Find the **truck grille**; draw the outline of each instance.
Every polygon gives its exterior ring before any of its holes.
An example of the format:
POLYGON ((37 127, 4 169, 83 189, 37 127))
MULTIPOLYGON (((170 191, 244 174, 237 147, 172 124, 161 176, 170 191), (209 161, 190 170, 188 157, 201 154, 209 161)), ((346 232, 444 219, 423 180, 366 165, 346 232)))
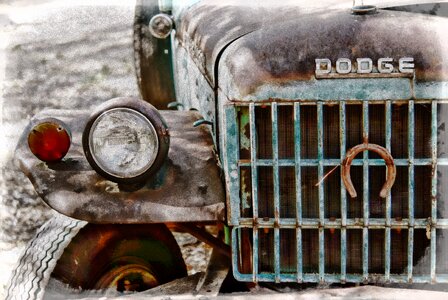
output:
POLYGON ((225 108, 225 166, 228 173, 229 223, 233 225, 232 238, 234 276, 240 281, 308 282, 448 282, 448 135, 445 129, 445 122, 448 118, 448 104, 432 101, 308 101, 294 102, 239 103, 225 108), (352 162, 351 177, 358 196, 351 199, 341 179, 341 164, 348 150, 357 145, 368 142, 382 146, 393 156, 396 169, 395 183, 385 199, 378 196, 386 177, 386 164, 380 156, 370 151, 361 152, 352 162))

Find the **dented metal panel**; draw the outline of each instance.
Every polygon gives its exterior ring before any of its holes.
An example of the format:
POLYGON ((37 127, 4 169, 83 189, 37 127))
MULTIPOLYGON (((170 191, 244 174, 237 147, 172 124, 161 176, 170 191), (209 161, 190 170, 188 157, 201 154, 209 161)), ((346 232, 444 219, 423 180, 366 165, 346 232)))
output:
POLYGON ((198 110, 206 121, 210 121, 213 126, 211 127, 214 139, 216 135, 216 128, 215 124, 216 116, 214 95, 214 91, 213 89, 189 56, 187 50, 181 46, 177 40, 174 40, 173 47, 175 58, 173 64, 175 68, 175 80, 176 96, 177 100, 180 105, 179 110, 198 110))
MULTIPOLYGON (((328 0, 314 1, 307 0, 303 1, 287 0, 279 2, 275 0, 268 0, 252 2, 242 2, 238 0, 205 0, 201 1, 191 0, 189 1, 174 1, 173 10, 177 27, 176 38, 189 52, 196 64, 213 87, 217 83, 216 69, 219 58, 225 48, 234 41, 243 36, 252 32, 276 27, 283 23, 291 22, 295 24, 294 28, 285 28, 278 39, 283 41, 279 48, 293 46, 292 42, 302 46, 304 41, 294 40, 294 36, 297 31, 313 32, 316 27, 329 27, 325 23, 329 13, 336 10, 350 16, 353 1, 328 0)), ((410 2, 400 0, 388 3, 381 0, 371 0, 368 4, 377 5, 381 8, 393 5, 407 4, 410 2)), ((395 36, 392 45, 401 39, 400 30, 402 20, 397 19, 391 31, 391 36, 395 36)), ((338 28, 333 28, 328 32, 337 33, 338 28)), ((271 52, 268 57, 276 56, 275 52, 271 52)), ((411 18, 422 18, 418 15, 412 15, 411 18)), ((364 44, 364 40, 359 40, 360 45, 364 44)), ((414 36, 409 42, 416 40, 414 36)), ((323 39, 323 43, 331 41, 323 39)), ((310 48, 305 43, 305 49, 310 48)), ((344 33, 349 35, 351 31, 344 33)), ((426 42, 422 40, 419 44, 426 42)), ((421 2, 431 2, 426 0, 421 2)))
POLYGON ((224 220, 224 191, 213 143, 210 133, 204 125, 193 129, 192 123, 202 117, 195 111, 186 112, 160 111, 169 128, 171 142, 167 161, 152 181, 147 183, 145 187, 131 192, 125 190, 116 184, 103 178, 92 169, 83 154, 81 142, 81 135, 90 113, 89 111, 50 110, 38 114, 33 120, 49 116, 60 119, 68 125, 72 132, 72 145, 65 159, 60 162, 49 164, 39 161, 29 150, 27 144, 27 130, 22 137, 16 150, 16 158, 22 170, 30 179, 39 195, 52 208, 68 216, 94 223, 135 223, 212 221, 224 220))
POLYGON ((276 5, 274 1, 265 1, 254 4, 248 3, 241 3, 241 1, 226 1, 212 0, 210 1, 202 1, 185 10, 177 16, 176 21, 177 29, 176 34, 176 38, 183 47, 188 50, 190 56, 213 87, 216 83, 215 72, 216 63, 221 53, 228 44, 242 36, 255 30, 265 25, 270 25, 279 21, 297 16, 300 9, 297 3, 292 2, 288 4, 276 5))
POLYGON ((272 98, 279 99, 298 100, 315 99, 319 100, 378 99, 408 99, 415 98, 442 99, 447 97, 448 66, 445 62, 448 55, 448 37, 445 31, 448 26, 448 18, 402 12, 382 11, 372 15, 354 15, 342 10, 299 15, 294 19, 272 24, 242 37, 229 46, 221 59, 219 73, 219 85, 230 100, 249 100, 258 101, 272 98), (409 78, 365 78, 364 74, 358 74, 351 80, 337 78, 333 79, 315 79, 315 59, 326 58, 334 63, 340 58, 347 58, 355 69, 357 58, 369 58, 374 62, 372 71, 377 72, 377 61, 381 58, 392 58, 394 67, 398 69, 399 58, 409 57, 414 59, 415 73, 409 78))

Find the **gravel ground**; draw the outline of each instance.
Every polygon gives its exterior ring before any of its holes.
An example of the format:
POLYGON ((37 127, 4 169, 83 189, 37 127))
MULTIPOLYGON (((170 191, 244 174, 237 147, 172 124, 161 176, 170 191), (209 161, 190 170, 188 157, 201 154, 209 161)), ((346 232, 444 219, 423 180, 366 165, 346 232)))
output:
MULTIPOLYGON (((2 84, 1 102, 1 128, 3 145, 0 149, 0 162, 2 169, 0 180, 1 201, 0 208, 0 299, 5 285, 20 253, 37 228, 52 215, 51 210, 43 204, 34 191, 28 180, 14 164, 12 158, 13 150, 23 129, 31 117, 37 112, 46 108, 91 108, 108 99, 119 96, 139 96, 134 73, 132 41, 132 30, 134 1, 103 0, 95 2, 95 7, 88 1, 71 2, 67 0, 51 1, 26 1, 0 1, 0 88, 2 84)), ((211 250, 191 236, 184 234, 174 235, 181 246, 190 274, 204 270, 211 250)))

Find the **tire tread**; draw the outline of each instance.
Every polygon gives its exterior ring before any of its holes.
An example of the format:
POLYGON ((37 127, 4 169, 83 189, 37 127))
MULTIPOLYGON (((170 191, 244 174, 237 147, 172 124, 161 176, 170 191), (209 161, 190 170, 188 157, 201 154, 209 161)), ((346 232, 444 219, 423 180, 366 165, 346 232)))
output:
POLYGON ((7 286, 6 300, 21 299, 28 300, 43 299, 45 288, 49 280, 57 261, 71 240, 75 237, 79 230, 85 226, 87 222, 77 220, 58 214, 46 222, 38 230, 23 252, 14 270, 7 286))

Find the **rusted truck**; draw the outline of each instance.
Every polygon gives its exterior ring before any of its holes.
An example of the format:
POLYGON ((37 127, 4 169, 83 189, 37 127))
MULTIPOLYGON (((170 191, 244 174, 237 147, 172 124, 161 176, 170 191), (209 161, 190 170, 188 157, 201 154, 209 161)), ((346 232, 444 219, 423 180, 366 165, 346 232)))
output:
POLYGON ((136 75, 143 100, 123 97, 104 102, 95 110, 48 110, 33 117, 17 146, 16 159, 44 202, 60 214, 41 227, 20 259, 7 291, 7 299, 23 298, 30 299, 82 297, 88 295, 121 295, 131 292, 143 292, 136 295, 164 295, 189 291, 190 296, 240 291, 249 293, 260 288, 299 290, 309 287, 350 287, 362 285, 448 290, 448 136, 445 123, 448 119, 448 1, 424 1, 417 5, 408 1, 356 3, 349 1, 262 1, 255 4, 217 0, 167 1, 141 0, 136 4, 134 38, 136 75), (214 248, 207 272, 188 277, 182 255, 170 231, 175 230, 190 233, 214 248), (216 225, 218 234, 212 235, 203 226, 216 225))

